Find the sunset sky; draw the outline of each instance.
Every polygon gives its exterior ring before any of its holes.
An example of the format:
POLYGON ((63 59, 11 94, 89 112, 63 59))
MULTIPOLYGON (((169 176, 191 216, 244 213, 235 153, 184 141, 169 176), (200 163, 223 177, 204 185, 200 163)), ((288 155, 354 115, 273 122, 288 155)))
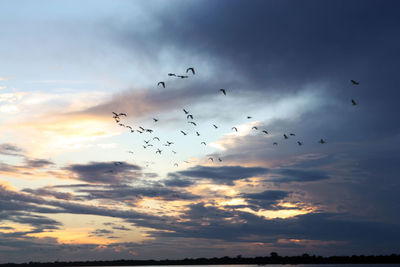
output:
POLYGON ((4 0, 0 5, 0 263, 11 262, 70 260, 157 259, 179 259, 187 257, 262 256, 274 251, 282 255, 311 254, 327 255, 378 254, 399 253, 400 227, 400 151, 399 94, 400 1, 347 1, 222 0, 80 1, 20 1, 4 0), (111 112, 128 114, 120 117, 120 123, 131 126, 134 132, 117 124, 111 112), (171 76, 167 73, 189 76, 183 79, 171 76), (140 134, 140 127, 154 131, 140 134), (194 66, 195 75, 185 70, 194 66), (194 117, 189 120, 183 109, 194 117), (156 84, 165 81, 165 88, 156 84))

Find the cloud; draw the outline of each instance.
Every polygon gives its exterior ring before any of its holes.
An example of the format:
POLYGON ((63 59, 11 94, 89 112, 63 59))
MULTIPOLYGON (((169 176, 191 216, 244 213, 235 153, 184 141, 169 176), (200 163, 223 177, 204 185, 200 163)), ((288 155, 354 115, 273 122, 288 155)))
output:
POLYGON ((226 184, 233 185, 235 180, 245 179, 257 176, 262 176, 266 175, 269 171, 269 169, 260 167, 251 167, 231 166, 213 167, 199 166, 195 166, 187 170, 181 171, 175 173, 181 177, 200 178, 209 179, 216 183, 226 184))
POLYGON ((279 202, 280 201, 289 196, 290 193, 285 191, 277 190, 268 190, 258 193, 245 193, 240 195, 247 200, 245 201, 251 204, 251 208, 256 210, 263 209, 271 209, 276 208, 276 206, 279 202))
POLYGON ((119 162, 91 162, 87 164, 73 164, 67 167, 66 170, 71 171, 73 175, 71 178, 91 183, 110 184, 115 184, 128 183, 141 177, 141 166, 131 164, 124 162, 120 164, 119 162))

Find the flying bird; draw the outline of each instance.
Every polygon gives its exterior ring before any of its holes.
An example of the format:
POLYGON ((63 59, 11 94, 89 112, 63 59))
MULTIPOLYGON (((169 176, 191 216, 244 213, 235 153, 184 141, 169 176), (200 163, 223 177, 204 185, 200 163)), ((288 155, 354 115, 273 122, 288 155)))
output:
POLYGON ((220 91, 225 95, 226 95, 226 91, 227 90, 223 89, 218 90, 220 91))
POLYGON ((278 145, 278 143, 276 142, 274 142, 273 145, 278 145))
POLYGON ((177 77, 184 79, 184 78, 188 78, 188 76, 184 75, 177 75, 177 77))
POLYGON ((269 133, 265 130, 261 131, 266 134, 267 134, 269 133))
POLYGON ((257 130, 259 129, 255 126, 254 126, 251 128, 257 130))
POLYGON ((143 131, 135 130, 141 134, 143 133, 143 131))
POLYGON ((128 151, 128 153, 133 154, 135 153, 132 151, 128 151))
POLYGON ((189 67, 188 69, 187 67, 186 73, 190 72, 188 71, 190 70, 191 71, 193 75, 195 75, 195 71, 193 67, 189 67))
POLYGON ((203 143, 206 147, 206 143, 205 142, 201 142, 202 145, 203 143))
POLYGON ((122 165, 124 163, 120 162, 113 162, 115 166, 122 165))
POLYGON ((186 135, 188 134, 183 131, 180 132, 184 135, 186 135))
POLYGON ((299 146, 303 145, 303 143, 299 141, 297 141, 297 143, 299 146))
POLYGON ((197 126, 197 124, 195 122, 191 121, 189 122, 188 123, 194 124, 192 125, 197 126))
POLYGON ((357 105, 357 104, 353 98, 351 101, 353 106, 357 105))
POLYGON ((193 120, 193 115, 189 114, 188 116, 187 114, 187 119, 189 119, 189 118, 193 120))
POLYGON ((127 114, 125 113, 119 113, 118 116, 125 116, 126 118, 127 114))
POLYGON ((160 83, 163 87, 164 89, 165 87, 165 82, 158 82, 157 86, 158 85, 159 87, 160 83))
POLYGON ((214 123, 213 125, 216 130, 218 127, 218 125, 217 127, 214 123))
POLYGON ((143 127, 139 126, 139 127, 142 131, 146 131, 145 130, 143 127))
POLYGON ((213 162, 215 160, 211 157, 207 159, 210 160, 213 162))
POLYGON ((351 83, 355 85, 359 85, 359 82, 355 81, 356 80, 351 80, 351 83))
POLYGON ((146 129, 146 132, 152 133, 153 131, 154 130, 148 129, 146 129))
POLYGON ((284 139, 288 139, 288 137, 285 133, 284 135, 283 133, 284 139))
POLYGON ((236 130, 234 131, 238 132, 238 129, 236 127, 232 127, 232 130, 236 130))
POLYGON ((125 127, 125 125, 121 123, 118 124, 120 125, 118 126, 125 127))
POLYGON ((178 167, 178 165, 179 164, 175 163, 174 166, 178 167))
POLYGON ((132 127, 128 125, 129 126, 124 126, 127 128, 131 129, 132 131, 132 127))
POLYGON ((144 141, 147 145, 150 141, 151 140, 146 141, 145 139, 144 141))
POLYGON ((187 110, 183 109, 184 113, 187 114, 189 113, 187 110))
POLYGON ((175 143, 167 141, 167 144, 170 145, 171 145, 175 143))
POLYGON ((130 132, 133 133, 134 131, 135 130, 131 129, 130 132))
POLYGON ((295 136, 295 134, 293 133, 288 134, 291 136, 295 136))
POLYGON ((251 116, 247 116, 247 119, 251 119, 252 117, 251 116))
POLYGON ((156 139, 159 141, 161 140, 157 137, 154 137, 153 140, 157 140, 156 139))
POLYGON ((157 122, 158 120, 159 119, 153 118, 154 122, 157 122))
POLYGON ((200 136, 199 132, 196 131, 197 136, 200 136))
POLYGON ((175 155, 177 152, 173 150, 172 151, 175 155))
POLYGON ((320 139, 319 143, 321 144, 325 144, 327 142, 325 140, 321 139, 320 139))
POLYGON ((158 149, 157 149, 156 153, 157 153, 161 154, 162 150, 158 149))
POLYGON ((217 159, 219 160, 217 161, 222 162, 222 159, 220 158, 217 159))
POLYGON ((168 73, 168 76, 176 76, 176 74, 172 73, 168 73))

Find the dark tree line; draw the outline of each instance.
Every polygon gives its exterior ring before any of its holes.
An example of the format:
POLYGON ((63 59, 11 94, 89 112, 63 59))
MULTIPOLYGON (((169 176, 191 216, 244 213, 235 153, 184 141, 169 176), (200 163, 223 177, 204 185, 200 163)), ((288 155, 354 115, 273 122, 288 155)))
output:
POLYGON ((0 264, 0 267, 28 267, 43 266, 47 267, 72 266, 137 266, 160 265, 213 265, 236 264, 252 264, 256 265, 277 264, 368 264, 400 264, 400 254, 380 255, 375 256, 373 255, 366 256, 362 255, 342 256, 331 256, 327 257, 304 254, 300 256, 280 256, 275 252, 271 252, 270 256, 258 257, 243 257, 239 255, 235 257, 207 258, 197 258, 195 259, 187 258, 179 260, 171 260, 167 259, 163 260, 124 260, 102 261, 79 261, 59 262, 61 261, 43 263, 39 262, 33 262, 18 264, 10 263, 0 264))

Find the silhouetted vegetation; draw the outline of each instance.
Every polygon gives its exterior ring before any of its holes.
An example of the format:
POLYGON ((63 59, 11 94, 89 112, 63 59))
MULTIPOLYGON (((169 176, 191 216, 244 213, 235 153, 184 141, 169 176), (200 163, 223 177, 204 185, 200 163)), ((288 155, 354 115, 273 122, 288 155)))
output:
POLYGON ((167 259, 163 260, 125 260, 103 261, 87 261, 51 262, 45 263, 37 262, 33 262, 18 264, 8 263, 4 264, 0 264, 0 267, 38 266, 47 266, 51 267, 66 266, 137 266, 160 265, 212 265, 235 264, 252 264, 256 265, 277 264, 368 264, 396 264, 400 263, 400 254, 372 256, 357 255, 347 256, 334 256, 326 257, 304 254, 300 256, 280 256, 275 252, 271 252, 270 256, 246 258, 241 255, 235 257, 209 258, 199 258, 193 259, 187 258, 179 260, 171 260, 167 259))

